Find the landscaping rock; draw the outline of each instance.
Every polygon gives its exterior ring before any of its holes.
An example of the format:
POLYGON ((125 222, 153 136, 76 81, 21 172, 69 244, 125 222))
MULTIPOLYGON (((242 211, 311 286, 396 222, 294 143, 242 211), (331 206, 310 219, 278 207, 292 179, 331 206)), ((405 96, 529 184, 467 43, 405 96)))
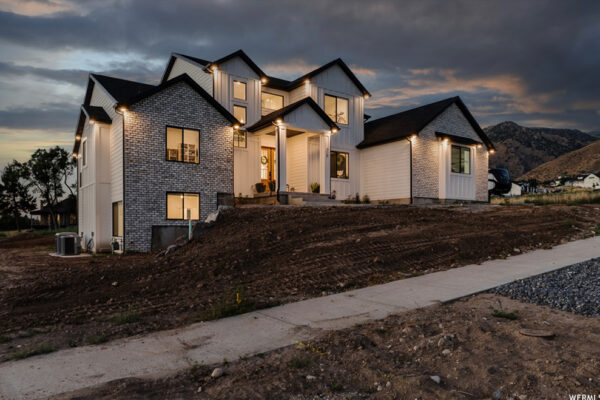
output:
POLYGON ((510 283, 491 290, 491 292, 509 297, 518 300, 552 307, 561 310, 568 311, 587 316, 600 316, 600 258, 599 258, 566 267, 555 271, 510 283))
POLYGON ((306 378, 307 381, 312 381, 316 379, 316 377, 312 375, 307 375, 306 378))
POLYGON ((216 368, 212 371, 211 376, 213 378, 218 378, 222 376, 224 372, 222 368, 216 368))
POLYGON ((430 379, 434 381, 437 384, 441 384, 441 377, 436 375, 432 375, 434 376, 430 376, 430 379))

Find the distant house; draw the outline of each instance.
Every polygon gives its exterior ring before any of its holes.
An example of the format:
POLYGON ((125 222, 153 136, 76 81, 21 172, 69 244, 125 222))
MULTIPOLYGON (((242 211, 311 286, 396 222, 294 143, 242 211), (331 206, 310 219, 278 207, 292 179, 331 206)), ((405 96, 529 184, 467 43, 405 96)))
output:
MULTIPOLYGON (((75 226, 77 223, 77 204, 75 196, 70 196, 59 202, 55 210, 58 227, 62 227, 75 226)), ((42 207, 39 209, 31 212, 31 215, 40 217, 40 225, 51 227, 51 217, 52 215, 48 207, 42 207)))
POLYGON ((594 189, 600 188, 600 177, 596 174, 591 173, 585 174, 580 175, 573 181, 572 186, 585 188, 594 189))

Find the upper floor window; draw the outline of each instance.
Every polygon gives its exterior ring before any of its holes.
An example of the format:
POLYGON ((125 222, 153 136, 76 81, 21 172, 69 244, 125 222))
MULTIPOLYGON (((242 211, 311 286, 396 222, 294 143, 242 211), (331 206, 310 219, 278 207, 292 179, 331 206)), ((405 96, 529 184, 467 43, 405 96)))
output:
POLYGON ((348 124, 348 99, 331 95, 325 95, 324 102, 324 109, 326 113, 334 122, 342 124, 348 124))
POLYGON ((242 125, 246 123, 246 107, 242 106, 234 105, 233 108, 233 114, 234 116, 242 125))
POLYGON ((330 151, 330 178, 349 179, 349 153, 344 152, 330 151))
POLYGON ((451 170, 453 173, 470 174, 470 155, 471 149, 467 147, 452 145, 451 148, 451 170))
POLYGON ((247 98, 247 84, 244 82, 234 80, 233 83, 233 96, 235 99, 244 100, 244 102, 247 98))
POLYGON ((171 127, 167 127, 166 152, 166 159, 170 161, 177 161, 189 163, 199 163, 199 131, 190 129, 171 127))
POLYGON ((261 97, 261 104, 262 108, 268 110, 273 111, 283 108, 284 98, 283 96, 265 92, 262 92, 261 97))

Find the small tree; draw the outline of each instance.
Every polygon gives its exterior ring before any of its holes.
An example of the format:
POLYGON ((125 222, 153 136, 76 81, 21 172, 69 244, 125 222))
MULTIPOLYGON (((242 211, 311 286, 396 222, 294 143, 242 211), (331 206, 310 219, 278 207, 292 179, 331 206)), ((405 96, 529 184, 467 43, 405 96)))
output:
POLYGON ((0 206, 5 213, 13 216, 17 230, 21 232, 21 227, 19 222, 21 215, 27 213, 35 208, 35 201, 29 192, 29 185, 24 182, 27 176, 27 166, 15 160, 7 165, 4 169, 1 175, 2 184, 0 186, 0 206))
POLYGON ((72 173, 74 162, 69 153, 59 146, 56 146, 48 150, 44 149, 39 149, 34 152, 27 164, 27 177, 42 200, 43 205, 47 207, 51 215, 51 229, 57 230, 56 213, 56 209, 60 198, 64 195, 66 183, 69 175, 72 173))

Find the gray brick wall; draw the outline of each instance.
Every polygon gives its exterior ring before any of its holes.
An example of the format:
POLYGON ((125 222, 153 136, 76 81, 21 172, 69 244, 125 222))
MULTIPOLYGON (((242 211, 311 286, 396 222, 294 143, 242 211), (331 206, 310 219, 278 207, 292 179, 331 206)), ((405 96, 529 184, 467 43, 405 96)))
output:
POLYGON ((151 247, 152 225, 187 225, 186 221, 166 220, 166 192, 181 192, 200 193, 200 201, 201 221, 217 207, 217 192, 233 193, 233 134, 230 122, 185 83, 181 82, 133 105, 127 113, 125 120, 124 163, 125 178, 124 185, 124 213, 125 251, 149 251, 151 247), (200 130, 199 164, 166 161, 166 125, 168 125, 200 130))
MULTIPOLYGON (((440 163, 440 141, 434 132, 439 131, 472 139, 481 140, 457 106, 453 104, 422 130, 413 144, 413 196, 419 198, 438 199, 440 194, 439 185, 440 163)), ((475 152, 475 166, 475 201, 487 201, 488 154, 485 147, 475 152)))

